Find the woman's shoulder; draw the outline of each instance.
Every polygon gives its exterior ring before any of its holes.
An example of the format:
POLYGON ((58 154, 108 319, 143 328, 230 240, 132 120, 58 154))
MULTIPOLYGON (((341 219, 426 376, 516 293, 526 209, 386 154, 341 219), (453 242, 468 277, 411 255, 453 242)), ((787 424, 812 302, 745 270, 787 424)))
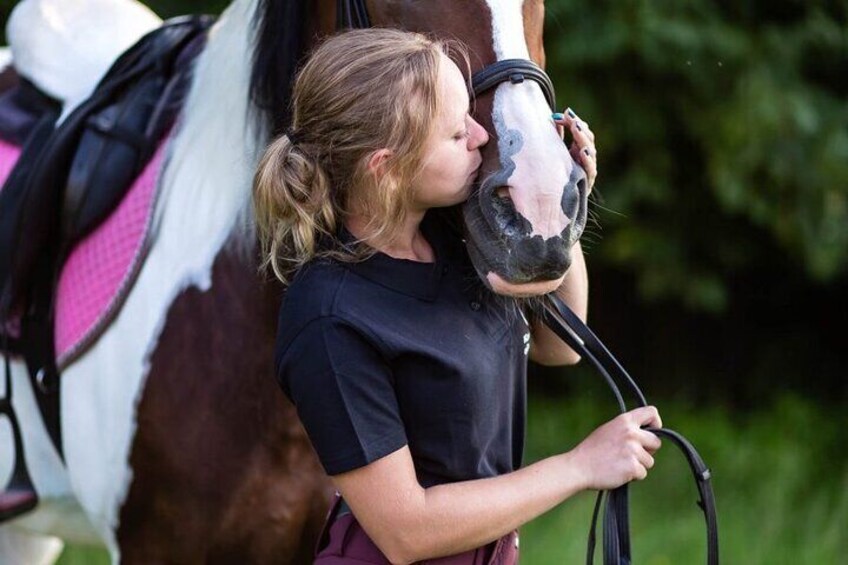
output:
POLYGON ((285 316, 290 322, 300 317, 315 315, 327 315, 331 313, 328 309, 332 306, 333 299, 344 282, 346 271, 338 262, 324 258, 316 258, 304 264, 297 272, 286 289, 281 307, 281 317, 285 316))
POLYGON ((281 306, 278 324, 279 329, 287 328, 297 332, 311 322, 319 318, 334 317, 353 323, 350 304, 359 304, 367 300, 368 293, 359 277, 351 276, 350 266, 332 258, 320 257, 308 262, 298 270, 285 292, 281 306))

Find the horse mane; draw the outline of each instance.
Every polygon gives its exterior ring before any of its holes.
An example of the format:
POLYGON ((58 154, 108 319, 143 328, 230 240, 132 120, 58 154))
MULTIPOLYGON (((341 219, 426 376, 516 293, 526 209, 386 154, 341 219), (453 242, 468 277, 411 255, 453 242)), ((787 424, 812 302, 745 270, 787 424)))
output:
POLYGON ((249 92, 253 108, 259 113, 258 118, 270 127, 270 132, 272 136, 282 133, 289 123, 291 116, 290 102, 294 77, 301 61, 308 47, 310 10, 312 2, 308 0, 259 0, 256 7, 254 28, 258 30, 257 38, 254 44, 252 67, 249 92))

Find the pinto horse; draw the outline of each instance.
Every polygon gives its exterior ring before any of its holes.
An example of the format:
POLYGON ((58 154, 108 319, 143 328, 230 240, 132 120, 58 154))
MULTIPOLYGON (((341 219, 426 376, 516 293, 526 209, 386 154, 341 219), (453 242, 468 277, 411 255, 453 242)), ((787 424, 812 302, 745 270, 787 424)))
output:
MULTIPOLYGON (((278 390, 272 372, 272 354, 282 287, 257 273, 258 248, 251 217, 251 176, 265 144, 288 123, 288 96, 297 64, 317 40, 335 31, 342 3, 331 0, 234 0, 213 27, 195 65, 191 89, 178 120, 153 162, 156 196, 152 216, 155 231, 135 281, 108 326, 84 351, 60 367, 62 458, 42 423, 24 362, 11 358, 14 411, 20 421, 29 471, 40 499, 37 509, 0 525, 0 563, 51 563, 61 551, 62 540, 106 546, 114 562, 133 563, 308 563, 333 492, 292 407, 278 390)), ((480 277, 504 294, 524 294, 538 282, 559 278, 569 266, 571 246, 582 233, 586 211, 586 180, 552 125, 550 103, 537 80, 499 81, 475 101, 474 116, 489 132, 479 186, 463 210, 469 251, 480 277)), ((160 21, 133 0, 24 0, 11 15, 9 35, 17 71, 64 104, 63 116, 84 100, 113 57, 160 21), (67 53, 87 53, 86 61, 65 60, 67 53), (26 41, 26 33, 39 34, 38 41, 26 41)), ((543 67, 543 0, 370 0, 364 3, 371 25, 397 27, 465 41, 470 48, 472 73, 506 59, 531 60, 543 67)), ((13 448, 8 428, 0 428, 0 474, 11 469, 13 448)))

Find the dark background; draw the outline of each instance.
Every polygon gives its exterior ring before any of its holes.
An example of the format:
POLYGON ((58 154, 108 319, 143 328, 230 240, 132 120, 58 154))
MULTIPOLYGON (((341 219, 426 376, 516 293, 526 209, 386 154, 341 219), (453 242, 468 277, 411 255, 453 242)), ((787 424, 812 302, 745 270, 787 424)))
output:
MULTIPOLYGON (((578 2, 574 0, 548 0, 546 23, 547 68, 555 83, 559 104, 574 108, 597 134, 601 173, 594 193, 594 219, 584 238, 591 278, 590 324, 650 395, 746 406, 787 390, 823 403, 843 403, 848 397, 844 368, 848 353, 841 326, 848 310, 848 2, 815 0, 748 1, 664 0, 578 2)), ((191 12, 219 12, 227 1, 150 1, 146 3, 164 17, 191 12)), ((586 382, 572 371, 555 370, 531 381, 544 393, 565 392, 586 382)), ((5 22, 13 2, 0 0, 0 21, 5 22)))

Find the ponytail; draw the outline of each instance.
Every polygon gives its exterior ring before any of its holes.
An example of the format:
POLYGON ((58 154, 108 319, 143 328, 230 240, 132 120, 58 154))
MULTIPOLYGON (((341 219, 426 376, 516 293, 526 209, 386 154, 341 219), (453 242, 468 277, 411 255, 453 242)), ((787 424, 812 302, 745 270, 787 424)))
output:
POLYGON ((254 210, 262 254, 262 269, 272 268, 274 275, 286 285, 293 272, 315 257, 326 257, 345 262, 361 261, 374 254, 377 249, 394 241, 403 228, 413 194, 414 179, 421 171, 426 144, 441 107, 438 84, 441 59, 453 52, 467 63, 465 52, 458 44, 433 40, 419 34, 384 28, 349 31, 327 39, 312 53, 295 80, 291 102, 294 139, 288 133, 276 139, 267 149, 254 178, 254 210), (367 220, 354 242, 340 242, 338 232, 351 212, 367 220), (375 176, 366 166, 374 152, 386 148, 392 153, 383 173, 375 176))
POLYGON ((333 237, 337 229, 337 221, 330 180, 320 164, 299 144, 294 144, 288 135, 283 135, 275 140, 267 149, 261 160, 254 178, 253 194, 254 210, 263 259, 261 265, 262 270, 272 269, 275 276, 286 285, 292 271, 318 254, 320 241, 326 236, 333 237))

